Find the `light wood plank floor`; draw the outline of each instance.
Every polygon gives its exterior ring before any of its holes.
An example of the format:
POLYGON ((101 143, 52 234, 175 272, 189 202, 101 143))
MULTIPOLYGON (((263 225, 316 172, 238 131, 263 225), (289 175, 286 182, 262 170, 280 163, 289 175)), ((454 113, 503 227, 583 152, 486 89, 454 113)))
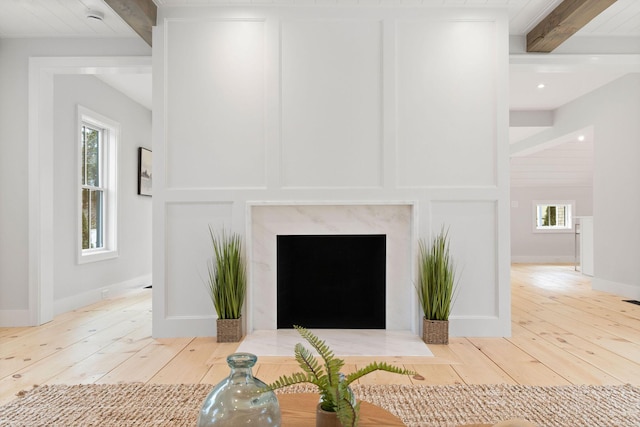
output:
MULTIPOLYGON (((430 346, 435 356, 431 358, 391 357, 383 360, 418 371, 424 379, 411 378, 385 373, 375 373, 362 378, 362 383, 469 384, 487 384, 498 383, 540 385, 585 384, 640 384, 640 307, 623 301, 620 297, 590 290, 590 279, 574 271, 572 266, 548 266, 514 265, 512 269, 512 302, 513 334, 511 338, 452 338, 448 346, 430 346)), ((238 344, 216 343, 214 338, 152 339, 151 334, 151 290, 141 290, 58 316, 51 323, 31 328, 0 328, 0 405, 12 400, 19 391, 29 389, 36 384, 120 383, 125 382, 165 383, 217 383, 229 372, 224 358, 235 350, 238 344)), ((282 374, 299 370, 293 357, 265 357, 259 359, 253 374, 270 383, 282 374)), ((345 371, 369 362, 374 358, 347 357, 345 371)))

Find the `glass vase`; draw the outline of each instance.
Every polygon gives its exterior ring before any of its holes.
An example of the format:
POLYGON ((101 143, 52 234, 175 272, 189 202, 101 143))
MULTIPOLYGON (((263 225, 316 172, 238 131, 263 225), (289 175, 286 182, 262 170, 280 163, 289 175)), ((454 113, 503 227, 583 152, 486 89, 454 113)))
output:
POLYGON ((231 370, 229 376, 214 387, 203 402, 199 415, 197 426, 202 427, 212 426, 219 427, 281 427, 281 415, 278 401, 274 391, 261 391, 267 385, 252 375, 252 368, 257 360, 257 356, 249 353, 235 353, 227 356, 227 362, 231 370))

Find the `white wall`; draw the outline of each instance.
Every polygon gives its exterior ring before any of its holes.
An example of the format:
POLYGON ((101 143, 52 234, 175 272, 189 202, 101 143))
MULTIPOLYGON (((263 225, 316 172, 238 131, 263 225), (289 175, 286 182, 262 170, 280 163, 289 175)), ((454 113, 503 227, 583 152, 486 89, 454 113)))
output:
POLYGON ((27 163, 27 55, 22 53, 26 43, 18 43, 14 40, 0 39, 0 105, 0 236, 0 310, 8 312, 7 317, 22 316, 28 307, 28 248, 27 163))
MULTIPOLYGON (((640 169, 637 164, 640 157, 640 79, 640 73, 632 73, 593 93, 583 102, 595 106, 596 142, 595 150, 594 195, 594 272, 593 287, 626 296, 630 298, 640 299, 640 223, 640 169)), ((579 102, 558 113, 558 120, 568 120, 576 114, 580 114, 584 104, 579 102)))
POLYGON ((461 291, 451 317, 453 335, 510 335, 509 263, 508 86, 508 35, 506 10, 407 8, 241 8, 192 7, 161 9, 154 37, 154 255, 154 336, 215 335, 214 307, 201 303, 207 296, 202 281, 209 249, 207 225, 226 227, 248 236, 247 207, 250 202, 359 204, 410 201, 415 207, 414 234, 424 237, 444 224, 450 225, 453 253, 461 267, 461 291))
POLYGON ((591 216, 593 212, 593 187, 570 187, 546 186, 544 187, 511 187, 511 246, 512 262, 533 263, 574 263, 576 254, 574 231, 546 233, 534 232, 534 224, 536 219, 534 201, 549 200, 575 200, 575 209, 572 216, 591 216))
POLYGON ((54 220, 56 226, 54 232, 54 301, 56 305, 56 312, 67 311, 97 300, 101 297, 99 290, 106 288, 112 290, 125 287, 149 285, 151 268, 151 198, 137 195, 138 147, 142 146, 151 149, 151 111, 137 103, 93 76, 87 75, 59 75, 54 78, 54 220), (118 258, 78 265, 76 259, 78 241, 77 222, 77 105, 81 105, 120 124, 121 131, 117 154, 118 186, 118 258))
POLYGON ((0 39, 0 123, 0 237, 0 310, 0 325, 25 325, 29 323, 29 271, 34 267, 29 264, 29 243, 28 168, 29 161, 28 144, 28 75, 29 57, 46 56, 98 56, 149 55, 149 47, 137 39, 0 39))

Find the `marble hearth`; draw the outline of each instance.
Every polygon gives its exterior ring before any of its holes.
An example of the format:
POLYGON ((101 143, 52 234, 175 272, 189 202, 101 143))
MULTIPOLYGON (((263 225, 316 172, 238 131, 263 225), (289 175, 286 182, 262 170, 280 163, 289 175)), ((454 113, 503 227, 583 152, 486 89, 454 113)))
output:
POLYGON ((387 235, 385 317, 387 330, 409 331, 416 335, 418 330, 417 320, 418 316, 412 277, 414 230, 414 207, 413 203, 325 204, 317 202, 310 204, 255 202, 247 204, 247 216, 249 273, 247 303, 247 332, 277 329, 277 301, 276 240, 278 235, 321 234, 383 234, 387 235))
MULTIPOLYGON (((360 330, 310 329, 314 334, 327 343, 336 356, 391 357, 433 357, 433 354, 419 336, 409 331, 375 330, 360 330)), ((260 357, 271 356, 292 356, 296 344, 300 343, 313 352, 311 346, 306 343, 294 329, 281 329, 279 330, 257 330, 253 333, 245 336, 237 349, 238 352, 246 352, 254 354, 260 357)))

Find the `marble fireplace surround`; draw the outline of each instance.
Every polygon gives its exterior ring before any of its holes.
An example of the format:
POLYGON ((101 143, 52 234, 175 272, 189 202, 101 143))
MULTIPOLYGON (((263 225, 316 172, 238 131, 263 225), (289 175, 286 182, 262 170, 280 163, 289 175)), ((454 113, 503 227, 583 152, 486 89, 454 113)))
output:
POLYGON ((276 236, 281 235, 322 234, 385 234, 387 238, 386 265, 386 330, 403 330, 418 333, 416 301, 412 275, 415 235, 415 205, 411 202, 336 203, 332 202, 289 203, 281 202, 249 202, 247 208, 248 254, 249 276, 247 298, 247 332, 277 329, 276 236))

